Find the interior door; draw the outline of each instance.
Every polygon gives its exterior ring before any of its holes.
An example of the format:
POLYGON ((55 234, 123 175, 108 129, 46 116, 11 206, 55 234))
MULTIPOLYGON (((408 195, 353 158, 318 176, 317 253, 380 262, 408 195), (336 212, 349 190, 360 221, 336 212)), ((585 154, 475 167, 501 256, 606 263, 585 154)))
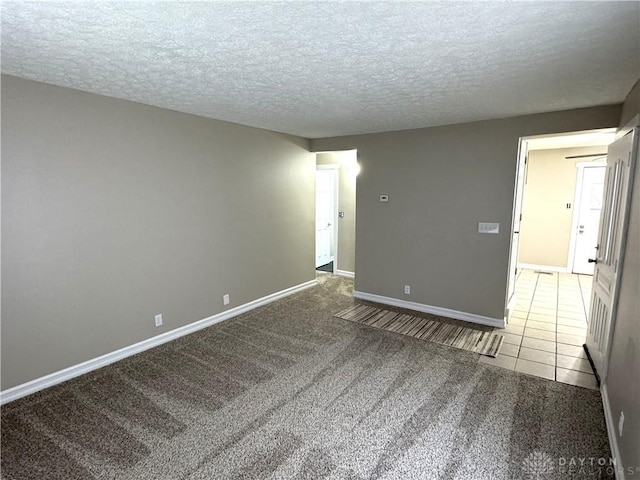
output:
POLYGON ((595 258, 599 224, 602 207, 603 192, 606 166, 585 166, 579 170, 580 177, 578 181, 580 193, 578 199, 578 222, 575 234, 575 243, 572 273, 593 275, 595 264, 587 260, 591 258, 595 258))
POLYGON ((323 169, 316 170, 316 260, 315 264, 316 268, 320 266, 325 265, 332 261, 331 251, 334 222, 335 208, 334 202, 335 192, 335 176, 333 170, 323 169))
POLYGON ((610 334, 613 329, 612 320, 615 316, 615 310, 618 284, 626 234, 628 209, 630 201, 630 185, 637 155, 638 128, 636 127, 610 145, 608 151, 603 202, 599 228, 596 258, 591 260, 595 263, 591 302, 586 342, 587 349, 597 373, 602 382, 606 375, 606 365, 610 334))

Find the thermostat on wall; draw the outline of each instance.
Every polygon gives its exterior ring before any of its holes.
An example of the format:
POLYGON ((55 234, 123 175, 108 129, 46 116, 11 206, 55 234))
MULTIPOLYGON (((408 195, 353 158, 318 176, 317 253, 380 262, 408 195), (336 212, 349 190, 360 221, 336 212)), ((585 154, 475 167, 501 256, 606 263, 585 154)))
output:
POLYGON ((381 202, 389 202, 389 196, 386 194, 382 194, 384 195, 380 195, 379 200, 381 202))

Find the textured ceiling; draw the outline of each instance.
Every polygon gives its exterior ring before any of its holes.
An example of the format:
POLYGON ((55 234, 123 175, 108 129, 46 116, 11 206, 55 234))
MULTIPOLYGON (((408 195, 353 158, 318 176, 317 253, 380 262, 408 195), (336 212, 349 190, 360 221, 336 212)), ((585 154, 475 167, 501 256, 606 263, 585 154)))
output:
POLYGON ((226 2, 204 3, 134 2, 2 2, 2 72, 12 75, 243 124, 311 138, 414 128, 621 102, 640 75, 640 3, 636 2, 304 2, 226 2))

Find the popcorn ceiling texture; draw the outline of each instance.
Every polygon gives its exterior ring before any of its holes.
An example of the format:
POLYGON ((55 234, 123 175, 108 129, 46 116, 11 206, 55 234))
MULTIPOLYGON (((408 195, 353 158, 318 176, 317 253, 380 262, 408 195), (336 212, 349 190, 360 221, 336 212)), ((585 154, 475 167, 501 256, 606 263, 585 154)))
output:
POLYGON ((2 73, 199 115, 311 138, 414 128, 621 102, 640 75, 640 4, 636 2, 483 2, 218 2, 212 3, 104 2, 2 2, 2 73))

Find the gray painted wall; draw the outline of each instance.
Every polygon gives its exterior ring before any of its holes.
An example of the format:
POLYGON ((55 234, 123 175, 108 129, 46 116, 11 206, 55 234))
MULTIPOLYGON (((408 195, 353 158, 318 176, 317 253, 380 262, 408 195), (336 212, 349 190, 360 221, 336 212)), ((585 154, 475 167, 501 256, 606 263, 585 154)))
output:
POLYGON ((627 96, 623 104, 620 122, 620 127, 624 127, 634 116, 640 112, 640 80, 638 80, 632 89, 627 96))
MULTIPOLYGON (((624 411, 625 423, 623 435, 616 438, 624 467, 640 468, 640 163, 637 159, 630 212, 630 223, 623 265, 617 316, 614 329, 608 373, 606 383, 613 420, 616 430, 620 412, 624 411)), ((625 101, 620 126, 624 127, 633 116, 640 113, 640 80, 625 101)))
POLYGON ((338 210, 345 213, 344 218, 338 218, 338 256, 337 269, 349 272, 355 272, 355 236, 356 214, 356 178, 357 152, 353 151, 348 151, 344 152, 329 152, 317 154, 317 165, 340 165, 339 176, 338 210))
POLYGON ((423 129, 311 140, 312 151, 357 149, 361 171, 358 177, 357 192, 358 221, 356 227, 356 290, 494 318, 503 318, 504 311, 514 184, 519 137, 543 134, 616 127, 620 119, 620 106, 599 107, 423 129), (479 221, 500 222, 499 235, 477 234, 477 225, 479 221), (390 203, 379 203, 379 194, 389 194, 390 203), (403 295, 403 285, 411 285, 411 295, 403 295))
POLYGON ((308 153, 308 140, 20 79, 2 76, 2 390, 132 344, 314 278, 314 191, 315 155, 308 153), (164 314, 164 325, 157 329, 154 324, 154 313, 164 314), (231 294, 230 307, 223 307, 222 295, 231 294))

